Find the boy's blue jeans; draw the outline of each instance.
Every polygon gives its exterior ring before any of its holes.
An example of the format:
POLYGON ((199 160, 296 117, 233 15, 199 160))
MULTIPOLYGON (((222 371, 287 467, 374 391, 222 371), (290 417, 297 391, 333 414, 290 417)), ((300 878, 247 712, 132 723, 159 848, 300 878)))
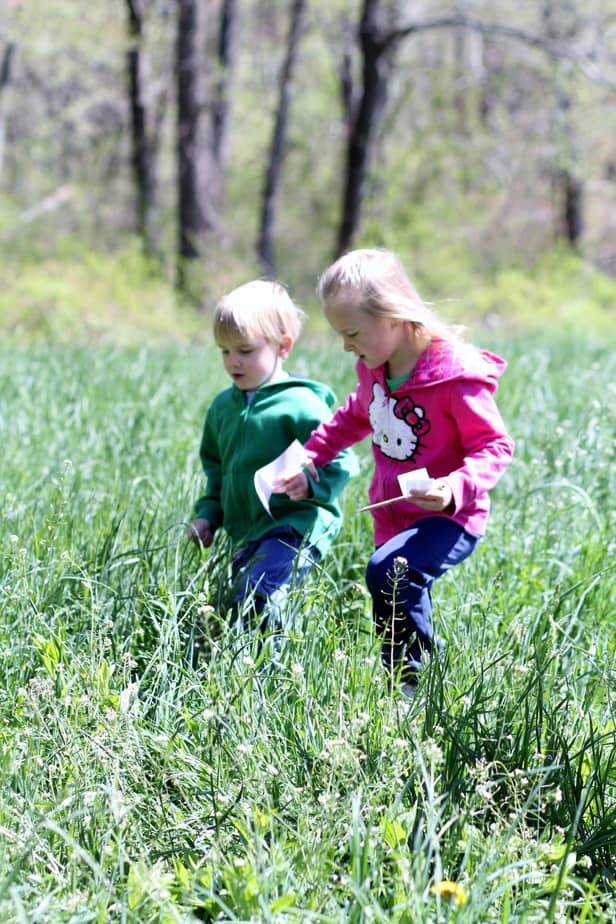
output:
POLYGON ((291 587, 299 584, 318 558, 318 552, 306 544, 304 538, 290 526, 274 528, 259 539, 248 543, 236 552, 231 563, 234 609, 242 614, 245 625, 250 623, 251 617, 264 615, 260 623, 261 630, 277 630, 288 627, 287 600, 291 587))
POLYGON ((379 547, 372 556, 366 570, 367 585, 372 597, 376 630, 382 638, 382 662, 392 672, 400 671, 400 680, 414 683, 421 668, 422 654, 431 652, 433 640, 431 588, 435 579, 465 559, 473 552, 480 538, 446 517, 425 517, 416 522, 413 527, 398 534, 379 547))

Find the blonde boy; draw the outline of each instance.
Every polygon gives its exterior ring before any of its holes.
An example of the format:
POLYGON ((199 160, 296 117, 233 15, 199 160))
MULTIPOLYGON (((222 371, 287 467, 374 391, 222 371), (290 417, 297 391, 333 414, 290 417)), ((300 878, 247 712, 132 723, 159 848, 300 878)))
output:
POLYGON ((282 453, 296 439, 304 443, 318 424, 329 419, 336 399, 329 387, 311 379, 290 376, 283 367, 301 331, 303 315, 281 283, 255 279, 222 297, 214 313, 214 337, 221 352, 224 367, 233 384, 215 397, 207 411, 199 453, 206 480, 206 491, 196 502, 189 534, 194 541, 210 546, 218 529, 223 528, 235 547, 232 562, 232 605, 247 623, 249 615, 257 615, 260 626, 278 629, 286 624, 284 605, 292 581, 298 582, 329 547, 341 524, 341 513, 337 499, 350 476, 356 472, 356 459, 345 450, 321 471, 318 482, 310 479, 308 496, 298 504, 284 494, 272 494, 269 516, 258 498, 253 481, 254 472, 282 453))

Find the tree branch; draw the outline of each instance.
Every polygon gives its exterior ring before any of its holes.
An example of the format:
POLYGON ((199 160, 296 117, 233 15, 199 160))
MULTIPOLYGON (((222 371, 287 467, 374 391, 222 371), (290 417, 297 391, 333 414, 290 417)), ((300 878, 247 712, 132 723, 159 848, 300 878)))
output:
POLYGON ((539 50, 556 60, 566 60, 572 63, 588 78, 594 82, 616 92, 616 82, 600 70, 593 56, 567 42, 555 38, 539 35, 524 29, 502 23, 484 21, 468 15, 454 12, 443 16, 404 25, 382 33, 381 42, 383 48, 390 47, 413 34, 441 29, 458 28, 466 28, 472 31, 517 42, 539 50))
POLYGON ((0 233, 0 241, 5 241, 11 237, 16 228, 29 224, 67 204, 73 196, 74 190, 70 185, 66 184, 45 197, 38 203, 23 211, 14 221, 11 225, 2 229, 0 233))

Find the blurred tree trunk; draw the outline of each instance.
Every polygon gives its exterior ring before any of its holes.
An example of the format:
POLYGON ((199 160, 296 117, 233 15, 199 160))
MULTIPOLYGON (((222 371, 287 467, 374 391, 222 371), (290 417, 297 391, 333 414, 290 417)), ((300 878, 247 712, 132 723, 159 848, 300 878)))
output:
MULTIPOLYGON (((555 61, 566 61, 592 79, 614 88, 614 84, 596 65, 594 51, 589 52, 575 44, 579 23, 562 39, 562 27, 555 37, 544 29, 543 34, 537 34, 504 21, 484 21, 455 8, 430 18, 397 25, 387 24, 397 19, 396 2, 384 4, 386 10, 380 11, 381 0, 362 0, 358 39, 362 60, 361 87, 352 95, 346 86, 342 89, 345 100, 351 95, 357 100, 353 108, 345 158, 343 205, 336 246, 336 256, 350 247, 359 229, 366 181, 373 154, 376 131, 385 107, 395 48, 402 40, 426 31, 464 28, 475 33, 521 44, 536 49, 555 61)), ((565 199, 570 212, 569 229, 580 228, 581 190, 572 185, 565 199)), ((577 8, 574 0, 567 0, 567 8, 575 12, 577 8)), ((559 23, 562 11, 560 3, 558 9, 559 23)), ((550 7, 556 0, 545 0, 550 7)), ((350 72, 345 68, 345 81, 350 72)))
POLYGON ((211 138, 212 158, 218 173, 216 202, 217 210, 221 213, 224 207, 226 179, 228 160, 228 141, 232 102, 232 87, 235 71, 238 23, 238 0, 223 0, 221 8, 217 45, 216 77, 211 108, 211 138))
MULTIPOLYGON (((550 171, 556 212, 556 237, 567 241, 574 248, 580 245, 584 229, 584 209, 585 189, 580 171, 576 168, 579 140, 576 136, 575 123, 573 116, 574 95, 571 88, 573 76, 570 65, 554 61, 553 78, 557 96, 557 101, 550 128, 551 139, 554 152, 554 162, 550 171)), ((569 0, 559 0, 558 5, 552 0, 544 0, 542 11, 543 26, 547 37, 554 40, 574 37, 579 27, 577 6, 569 0)))
MULTIPOLYGON (((373 155, 376 129, 385 108, 388 87, 392 66, 392 45, 384 40, 384 34, 379 21, 379 8, 381 0, 364 0, 359 27, 359 44, 362 56, 362 85, 351 112, 345 162, 342 213, 338 232, 336 250, 338 256, 349 248, 359 227, 366 182, 373 155)), ((342 92, 348 102, 353 94, 346 86, 342 92)), ((350 72, 347 66, 344 78, 348 81, 350 72)))
POLYGON ((584 206, 585 190, 584 185, 580 177, 575 177, 568 171, 564 185, 564 224, 568 241, 572 246, 576 247, 580 244, 584 229, 584 206))
POLYGON ((185 290, 192 288, 188 276, 199 276, 189 271, 189 264, 204 256, 211 233, 220 230, 224 201, 228 151, 228 136, 231 108, 231 88, 235 67, 238 0, 222 0, 214 55, 207 54, 206 25, 212 20, 211 7, 205 0, 178 0, 177 53, 177 151, 178 173, 178 248, 179 254, 178 285, 185 290))
POLYGON ((4 50, 0 63, 0 178, 2 174, 5 138, 6 132, 5 124, 4 101, 5 91, 11 80, 11 66, 15 48, 14 43, 8 43, 4 50))
POLYGON ((127 54, 128 87, 131 119, 132 164, 137 194, 137 225, 146 253, 151 256, 160 257, 158 185, 158 164, 160 144, 160 132, 166 101, 166 90, 157 94, 153 93, 144 38, 144 0, 127 0, 130 45, 127 54), (146 102, 154 96, 154 102, 146 102))
POLYGON ((453 30, 453 51, 454 63, 452 104, 453 102, 455 130, 460 138, 465 138, 470 134, 469 127, 468 96, 469 83, 468 76, 468 60, 467 41, 468 35, 465 29, 458 28, 453 30))
POLYGON ((176 69, 177 77, 177 155, 178 177, 178 285, 185 289, 187 281, 187 260, 194 260, 203 255, 209 232, 215 227, 205 188, 205 159, 200 155, 203 150, 203 72, 201 47, 204 5, 200 0, 178 0, 177 51, 176 69))
POLYGON ((303 23, 305 8, 305 0, 292 0, 290 22, 286 53, 280 76, 278 105, 270 148, 270 152, 263 193, 259 236, 257 246, 258 257, 265 273, 272 276, 275 271, 275 257, 273 239, 276 205, 282 172, 293 78, 303 23))

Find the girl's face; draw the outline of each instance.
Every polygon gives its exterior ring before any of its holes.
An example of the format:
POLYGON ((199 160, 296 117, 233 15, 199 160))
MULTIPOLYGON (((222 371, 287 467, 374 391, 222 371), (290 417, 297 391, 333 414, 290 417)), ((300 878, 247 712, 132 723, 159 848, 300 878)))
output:
POLYGON ((283 363, 291 347, 291 338, 284 336, 279 343, 273 343, 260 336, 246 338, 238 336, 234 337, 216 338, 222 354, 224 368, 237 386, 244 391, 253 391, 268 382, 274 381, 281 376, 283 363))
POLYGON ((409 336, 410 326, 407 322, 395 319, 370 315, 352 302, 348 295, 342 292, 328 301, 323 309, 329 325, 342 337, 344 349, 354 354, 365 363, 368 368, 374 368, 387 363, 389 375, 396 376, 410 370, 416 357, 412 345, 412 336, 409 336))

